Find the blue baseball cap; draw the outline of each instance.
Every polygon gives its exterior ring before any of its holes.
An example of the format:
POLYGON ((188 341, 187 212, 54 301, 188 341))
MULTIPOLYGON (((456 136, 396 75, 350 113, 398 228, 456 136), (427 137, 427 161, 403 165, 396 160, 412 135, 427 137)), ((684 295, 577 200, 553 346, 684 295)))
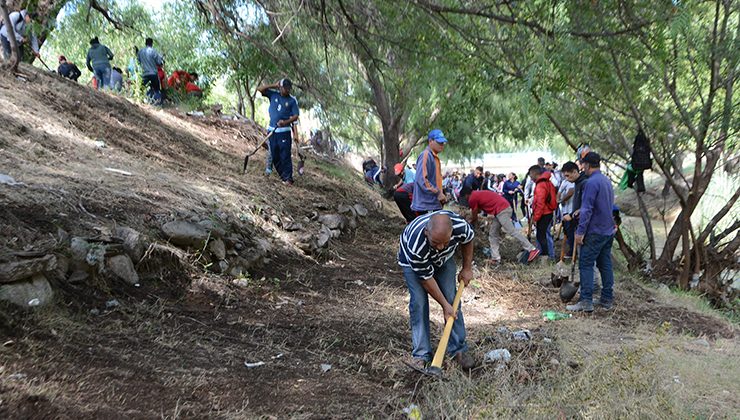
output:
POLYGON ((445 143, 448 141, 447 140, 444 136, 443 132, 439 129, 434 129, 429 132, 428 137, 429 140, 433 140, 439 143, 445 143))

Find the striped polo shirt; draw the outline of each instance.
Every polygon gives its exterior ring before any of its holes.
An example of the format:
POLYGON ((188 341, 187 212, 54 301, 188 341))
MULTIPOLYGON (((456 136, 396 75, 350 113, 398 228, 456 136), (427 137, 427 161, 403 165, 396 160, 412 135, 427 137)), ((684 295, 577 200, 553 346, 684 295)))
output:
POLYGON ((474 231, 470 224, 461 216, 445 209, 417 217, 405 228, 400 238, 400 249, 398 255, 398 262, 400 266, 412 268, 417 275, 425 280, 433 277, 435 267, 440 267, 452 257, 459 244, 467 244, 474 239, 474 231), (453 230, 449 244, 444 250, 438 251, 431 246, 425 234, 425 230, 431 217, 438 214, 446 214, 451 218, 453 230))

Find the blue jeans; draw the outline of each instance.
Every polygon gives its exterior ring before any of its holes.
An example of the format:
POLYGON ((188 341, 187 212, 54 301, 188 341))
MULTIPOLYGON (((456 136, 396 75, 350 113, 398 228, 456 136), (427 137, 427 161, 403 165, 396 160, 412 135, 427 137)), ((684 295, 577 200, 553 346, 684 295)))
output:
POLYGON ((291 154, 292 144, 292 135, 290 131, 284 132, 276 132, 270 137, 269 144, 270 154, 272 159, 272 163, 283 181, 289 182, 293 182, 293 171, 291 154))
POLYGON ((98 89, 109 89, 111 73, 111 69, 110 65, 104 65, 100 66, 93 66, 93 72, 98 84, 98 89))
MULTIPOLYGON (((412 335, 412 356, 431 362, 433 355, 433 350, 430 342, 429 311, 429 296, 421 284, 422 280, 410 267, 403 267, 404 276, 410 295, 409 310, 412 335)), ((446 300, 451 304, 455 296, 457 283, 456 274, 457 270, 454 258, 450 258, 445 264, 436 268, 433 276, 439 287, 446 300)), ((446 351, 448 355, 454 355, 460 352, 467 351, 467 345, 465 341, 466 335, 462 310, 458 310, 446 351)))
POLYGON ((594 282, 594 262, 600 272, 602 281, 601 302, 614 302, 613 289, 614 279, 612 267, 611 251, 614 235, 608 235, 588 234, 584 237, 584 241, 580 248, 579 264, 580 278, 580 301, 592 302, 594 282))

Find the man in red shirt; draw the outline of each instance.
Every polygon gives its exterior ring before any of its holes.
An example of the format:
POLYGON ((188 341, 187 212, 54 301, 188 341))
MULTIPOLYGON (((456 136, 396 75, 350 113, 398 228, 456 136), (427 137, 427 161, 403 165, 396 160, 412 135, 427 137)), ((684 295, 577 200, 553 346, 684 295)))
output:
POLYGON ((492 217, 489 237, 491 252, 491 261, 494 265, 500 263, 500 254, 499 250, 502 233, 509 234, 520 242, 524 250, 529 251, 528 262, 532 261, 539 255, 539 251, 526 238, 519 230, 514 227, 512 219, 512 208, 509 202, 502 196, 494 191, 486 190, 475 191, 469 192, 469 190, 464 192, 468 205, 473 213, 470 222, 475 226, 478 220, 478 212, 483 211, 492 217))
POLYGON ((539 248, 543 255, 548 255, 551 260, 555 260, 554 249, 550 248, 547 234, 553 220, 554 211, 558 205, 557 203, 556 190, 550 179, 552 173, 535 164, 529 170, 529 174, 530 178, 535 184, 532 206, 532 220, 536 225, 536 235, 539 248))

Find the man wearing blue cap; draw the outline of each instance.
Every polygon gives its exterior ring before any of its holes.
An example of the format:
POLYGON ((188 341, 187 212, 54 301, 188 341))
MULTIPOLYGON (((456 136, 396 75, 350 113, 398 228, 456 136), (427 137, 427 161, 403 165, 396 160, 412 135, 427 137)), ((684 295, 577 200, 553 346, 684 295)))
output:
POLYGON ((269 110, 270 122, 267 132, 272 132, 269 142, 269 151, 272 163, 279 174, 284 184, 293 185, 293 170, 291 154, 292 142, 292 124, 299 118, 299 110, 296 98, 290 94, 293 82, 286 78, 274 84, 259 86, 258 91, 270 100, 269 110))
POLYGON ((420 214, 437 211, 442 209, 444 204, 447 200, 442 187, 441 163, 438 154, 443 151, 447 141, 443 133, 440 129, 432 129, 428 135, 428 146, 419 156, 417 160, 417 170, 414 184, 413 201, 410 208, 420 214))

